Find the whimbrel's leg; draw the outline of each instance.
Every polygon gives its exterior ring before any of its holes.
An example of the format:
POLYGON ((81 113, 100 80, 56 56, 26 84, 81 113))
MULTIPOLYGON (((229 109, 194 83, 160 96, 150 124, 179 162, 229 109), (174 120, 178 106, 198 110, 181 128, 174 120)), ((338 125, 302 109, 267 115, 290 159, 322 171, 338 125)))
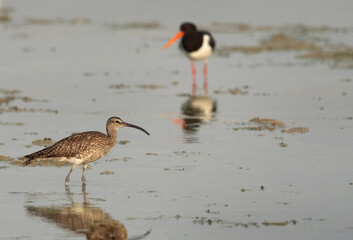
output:
POLYGON ((196 71, 195 66, 193 61, 191 61, 192 76, 193 78, 192 90, 192 94, 194 95, 196 91, 196 71))
POLYGON ((87 199, 86 186, 86 184, 82 184, 82 192, 84 199, 84 204, 88 204, 89 203, 87 199))
POLYGON ((71 172, 79 165, 75 165, 75 163, 71 168, 67 176, 66 177, 65 181, 65 185, 68 185, 69 180, 70 182, 70 178, 71 172))
POLYGON ((83 165, 83 169, 81 179, 83 184, 86 184, 85 172, 88 165, 88 163, 87 163, 83 165))
POLYGON ((69 200, 73 203, 74 202, 72 196, 72 192, 71 194, 70 189, 68 185, 65 185, 65 188, 66 194, 69 200))
POLYGON ((208 74, 208 65, 206 60, 204 63, 204 71, 203 69, 204 77, 204 87, 205 95, 209 94, 208 93, 208 80, 207 82, 208 74))

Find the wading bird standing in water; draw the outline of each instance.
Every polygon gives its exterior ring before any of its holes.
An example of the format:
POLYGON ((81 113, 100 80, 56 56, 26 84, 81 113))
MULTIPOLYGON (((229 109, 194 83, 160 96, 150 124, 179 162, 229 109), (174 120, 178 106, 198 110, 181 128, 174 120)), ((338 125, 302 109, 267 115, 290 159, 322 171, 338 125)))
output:
POLYGON ((83 170, 81 179, 83 184, 86 184, 85 171, 89 163, 97 160, 109 152, 112 147, 117 143, 117 130, 122 127, 130 127, 138 129, 149 135, 147 131, 140 127, 135 125, 123 122, 119 117, 112 117, 107 120, 106 127, 107 134, 96 131, 91 131, 74 134, 59 141, 51 146, 37 152, 25 156, 26 160, 22 166, 26 166, 37 161, 48 160, 65 162, 73 164, 65 180, 65 185, 68 185, 71 173, 78 165, 83 164, 83 170))
POLYGON ((207 79, 208 67, 207 65, 208 59, 212 54, 212 53, 215 48, 215 40, 209 32, 205 31, 198 31, 196 26, 192 23, 186 22, 180 25, 180 30, 163 48, 163 50, 167 48, 180 38, 182 38, 180 42, 180 47, 191 60, 191 64, 193 80, 193 89, 192 91, 195 95, 196 87, 196 71, 194 63, 195 60, 204 60, 204 88, 207 95, 207 90, 208 86, 207 79))

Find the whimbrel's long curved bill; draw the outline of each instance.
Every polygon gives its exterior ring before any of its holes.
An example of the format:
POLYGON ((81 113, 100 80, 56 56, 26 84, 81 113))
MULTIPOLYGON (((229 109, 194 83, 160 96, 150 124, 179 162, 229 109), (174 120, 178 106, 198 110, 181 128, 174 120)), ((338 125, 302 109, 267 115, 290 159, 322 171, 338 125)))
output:
POLYGON ((127 127, 135 128, 140 130, 144 132, 148 135, 150 135, 146 130, 138 126, 128 123, 125 123, 124 121, 124 126, 127 127))

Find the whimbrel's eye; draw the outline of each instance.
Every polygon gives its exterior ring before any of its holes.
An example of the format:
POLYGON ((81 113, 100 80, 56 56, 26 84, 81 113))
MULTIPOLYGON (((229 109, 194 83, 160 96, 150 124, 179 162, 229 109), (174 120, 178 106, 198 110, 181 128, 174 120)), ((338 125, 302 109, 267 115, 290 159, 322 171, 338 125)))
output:
POLYGON ((119 121, 115 121, 117 123, 121 123, 119 121))

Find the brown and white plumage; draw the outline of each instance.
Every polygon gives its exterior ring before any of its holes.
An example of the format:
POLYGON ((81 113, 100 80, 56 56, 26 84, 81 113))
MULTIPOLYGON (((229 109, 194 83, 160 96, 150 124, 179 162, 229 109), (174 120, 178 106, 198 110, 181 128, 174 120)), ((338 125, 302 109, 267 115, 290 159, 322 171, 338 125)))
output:
POLYGON ((75 134, 65 138, 46 148, 37 152, 25 156, 28 160, 23 163, 23 167, 35 161, 48 160, 62 161, 74 164, 76 163, 83 162, 90 160, 94 161, 98 159, 110 150, 115 144, 117 139, 110 138, 109 136, 100 132, 92 131, 75 134))
POLYGON ((49 160, 67 162, 73 164, 71 169, 65 180, 65 185, 67 185, 70 179, 70 174, 78 165, 83 164, 82 182, 86 183, 85 175, 85 171, 89 163, 97 160, 109 152, 112 147, 117 143, 117 130, 122 127, 131 127, 139 129, 149 135, 147 131, 142 128, 135 125, 123 122, 119 117, 112 117, 107 120, 106 127, 107 134, 96 131, 92 131, 74 134, 59 141, 51 146, 37 152, 25 156, 26 160, 23 164, 23 166, 27 166, 33 162, 45 160, 49 160))

